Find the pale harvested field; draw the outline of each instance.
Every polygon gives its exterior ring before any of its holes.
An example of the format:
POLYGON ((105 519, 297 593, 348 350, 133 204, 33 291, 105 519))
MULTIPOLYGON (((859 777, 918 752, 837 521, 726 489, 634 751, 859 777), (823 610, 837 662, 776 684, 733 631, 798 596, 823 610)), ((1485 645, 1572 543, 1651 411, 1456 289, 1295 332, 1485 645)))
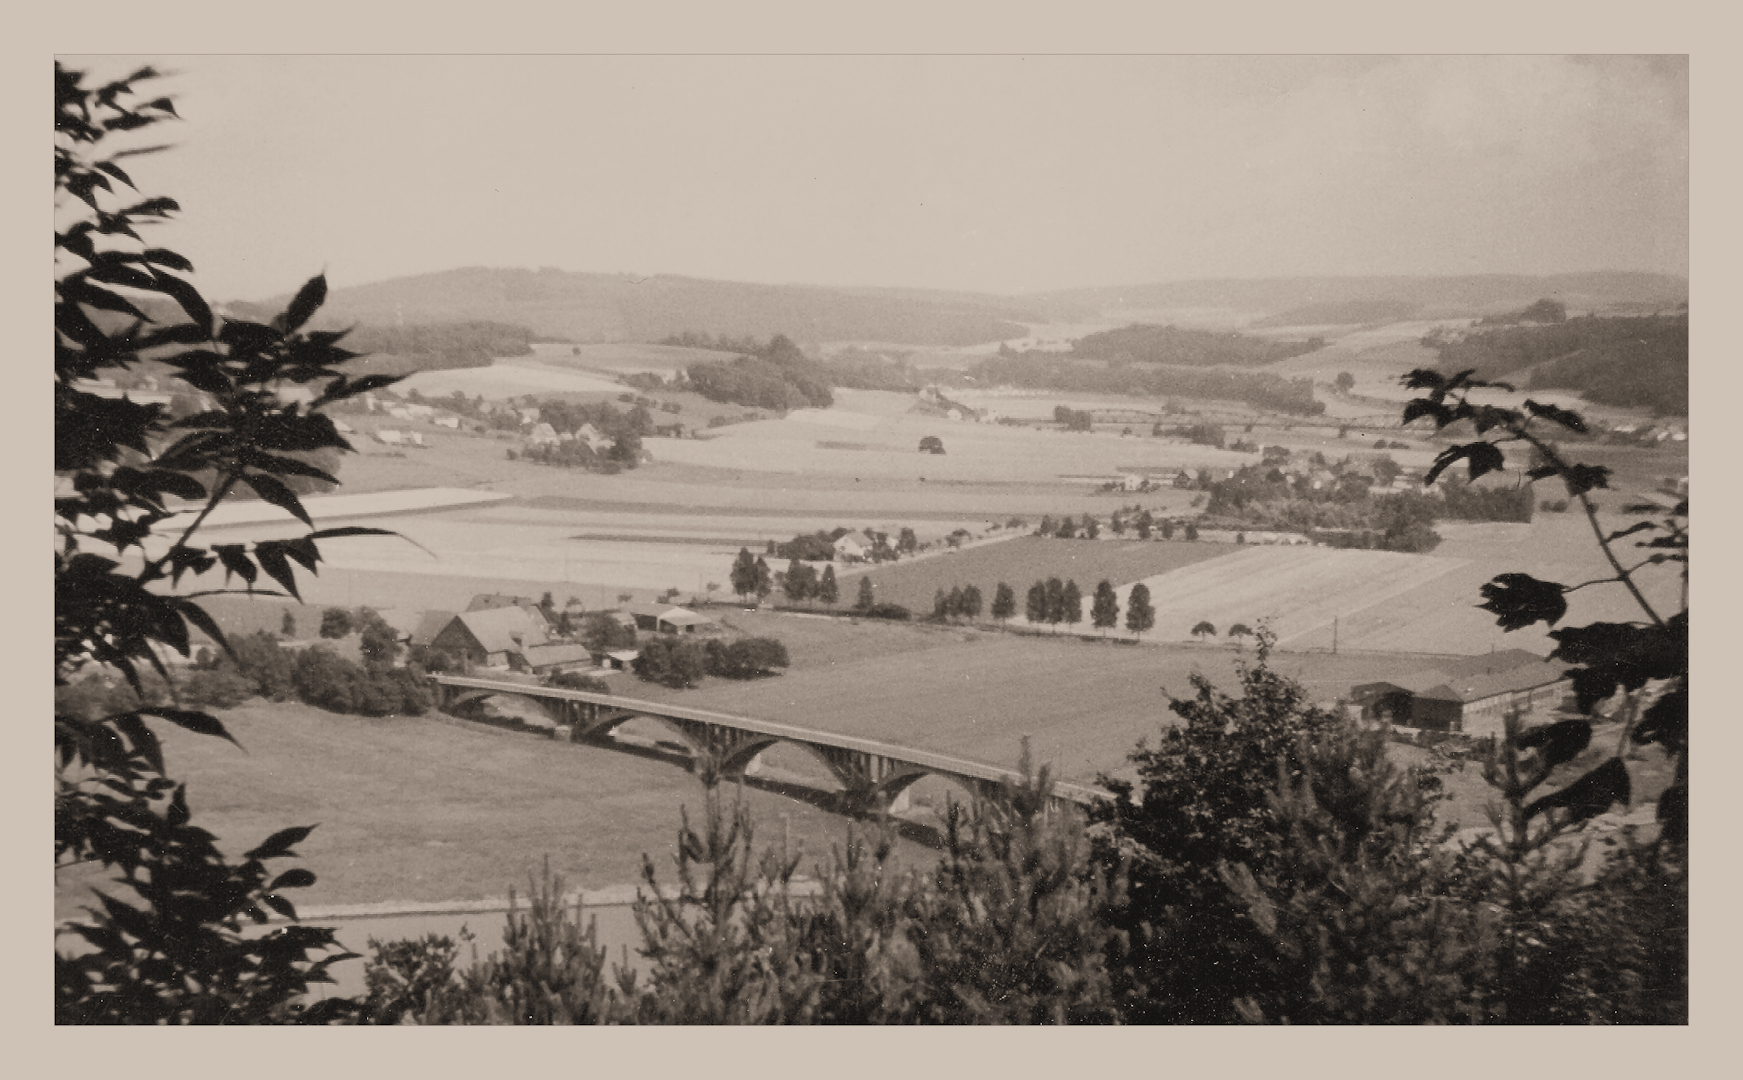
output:
POLYGON ((572 393, 618 393, 627 389, 622 384, 603 376, 551 366, 524 358, 498 360, 491 367, 435 370, 420 372, 405 379, 393 388, 403 395, 414 389, 428 397, 447 397, 457 390, 469 397, 482 396, 490 401, 529 394, 572 393))
POLYGON ((872 579, 877 601, 902 604, 921 616, 931 613, 936 590, 973 584, 983 592, 983 619, 990 619, 990 608, 998 582, 1010 583, 1017 597, 1017 622, 1023 622, 1022 611, 1027 590, 1035 581, 1057 576, 1062 580, 1075 580, 1086 597, 1084 625, 1079 629, 1087 629, 1088 597, 1101 579, 1122 583, 1158 575, 1224 556, 1238 548, 1224 544, 1112 539, 1103 518, 1103 538, 1096 540, 1058 540, 1030 536, 927 559, 882 565, 844 575, 841 580, 853 583, 842 595, 851 599, 861 574, 872 579))
POLYGON ((706 350, 650 344, 625 343, 584 344, 577 346, 549 343, 535 343, 532 347, 536 359, 543 363, 568 367, 619 373, 652 372, 668 377, 693 363, 704 361, 718 361, 730 359, 733 354, 706 350))
MULTIPOLYGON (((1199 671, 1227 690, 1237 689, 1234 648, 1187 645, 1143 647, 945 627, 847 625, 840 620, 736 612, 728 616, 739 629, 782 638, 793 655, 793 667, 781 677, 748 683, 711 679, 699 690, 672 691, 631 680, 618 685, 623 696, 675 701, 881 740, 1014 767, 1024 735, 1030 737, 1036 762, 1051 762, 1062 778, 1091 782, 1098 772, 1119 770, 1136 742, 1173 722, 1164 692, 1190 697, 1189 675, 1199 671), (866 639, 882 643, 881 649, 868 648, 866 639)), ((1315 700, 1335 700, 1353 685, 1427 664, 1427 657, 1279 653, 1273 667, 1302 680, 1315 700)))
MULTIPOLYGON (((1605 576, 1610 573, 1582 516, 1540 513, 1531 525, 1498 523, 1476 524, 1441 523, 1436 529, 1446 538, 1434 556, 1461 560, 1464 564, 1386 602, 1368 608, 1342 620, 1338 633, 1344 647, 1468 653, 1515 647, 1546 654, 1555 646, 1543 624, 1511 632, 1500 631, 1490 613, 1479 609, 1481 585, 1502 572, 1522 572, 1571 585, 1605 576)), ((1569 613, 1560 625, 1581 625, 1593 621, 1628 621, 1643 617, 1623 588, 1607 585, 1581 589, 1568 596, 1569 613)), ((1654 566, 1641 573, 1642 588, 1663 615, 1678 608, 1679 579, 1672 568, 1654 566)), ((1296 647, 1330 647, 1331 630, 1326 626, 1292 639, 1296 647)), ((1605 529, 1614 529, 1632 519, 1606 518, 1605 529)))
MULTIPOLYGON (((1146 579, 1158 617, 1152 636, 1158 640, 1184 640, 1199 621, 1210 621, 1220 633, 1236 622, 1256 629, 1262 621, 1276 633, 1281 644, 1290 645, 1312 631, 1375 606, 1383 605, 1461 566, 1460 560, 1389 552, 1341 550, 1315 547, 1253 547, 1146 579)), ((1116 589, 1123 612, 1129 600, 1130 584, 1116 589)))

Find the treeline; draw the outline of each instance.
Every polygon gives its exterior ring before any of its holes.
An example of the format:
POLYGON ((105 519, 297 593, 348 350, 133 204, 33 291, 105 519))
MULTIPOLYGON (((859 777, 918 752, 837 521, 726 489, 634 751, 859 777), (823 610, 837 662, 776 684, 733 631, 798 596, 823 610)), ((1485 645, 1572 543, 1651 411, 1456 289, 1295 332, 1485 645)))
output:
POLYGON ((347 659, 326 645, 315 643, 292 649, 281 645, 279 637, 266 630, 229 637, 230 653, 213 647, 198 650, 195 663, 175 677, 175 695, 163 678, 151 673, 142 678, 141 694, 122 682, 111 683, 95 677, 57 689, 57 709, 68 709, 78 715, 103 715, 168 704, 174 696, 182 706, 232 708, 256 696, 275 702, 297 701, 333 712, 371 716, 423 714, 434 702, 421 666, 414 662, 395 667, 394 662, 401 650, 393 630, 374 611, 360 608, 346 632, 361 631, 360 663, 347 659))
POLYGON ((1150 397, 1167 396, 1240 401, 1262 409, 1307 416, 1324 413, 1326 405, 1314 398, 1312 379, 1287 379, 1271 373, 1148 367, 1128 363, 1075 360, 1057 353, 1026 351, 993 356, 969 369, 979 385, 1007 385, 1025 388, 1150 397))
POLYGON ((768 677, 789 665, 789 655, 783 643, 772 637, 748 637, 729 642, 713 637, 700 642, 690 637, 656 635, 642 644, 634 666, 635 673, 643 680, 678 689, 695 687, 707 675, 741 680, 768 677))
POLYGON ((419 369, 445 369, 489 366, 495 358, 531 355, 534 333, 526 327, 491 321, 467 321, 449 323, 409 324, 404 326, 362 325, 355 328, 343 342, 352 350, 368 354, 383 354, 413 361, 419 369))
POLYGON ((1661 414, 1688 415, 1688 317, 1685 311, 1676 314, 1635 317, 1583 316, 1550 323, 1515 325, 1454 335, 1436 334, 1423 340, 1438 353, 1440 367, 1448 372, 1474 368, 1480 378, 1502 379, 1532 366, 1526 389, 1563 389, 1576 391, 1590 401, 1617 406, 1646 406, 1661 414))
POLYGON ((1218 332, 1149 324, 1134 324, 1129 326, 1090 334, 1073 342, 1072 355, 1123 363, 1143 363, 1192 366, 1225 365, 1254 366, 1267 364, 1312 352, 1324 347, 1324 339, 1314 338, 1306 341, 1273 339, 1245 335, 1235 332, 1218 332))
POLYGON ((808 407, 826 407, 834 403, 828 373, 821 365, 809 359, 785 336, 777 335, 767 346, 729 361, 695 363, 685 371, 687 387, 713 401, 779 410, 808 407))

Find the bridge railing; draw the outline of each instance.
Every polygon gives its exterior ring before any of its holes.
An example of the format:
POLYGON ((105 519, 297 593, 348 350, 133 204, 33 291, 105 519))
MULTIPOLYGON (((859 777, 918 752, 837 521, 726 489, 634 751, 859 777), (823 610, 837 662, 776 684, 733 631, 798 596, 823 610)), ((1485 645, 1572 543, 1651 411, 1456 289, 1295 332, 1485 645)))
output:
MULTIPOLYGON (((445 675, 431 675, 432 682, 459 689, 485 690, 536 698, 581 702, 654 718, 665 717, 726 727, 794 742, 825 746, 887 758, 935 772, 949 773, 986 781, 1021 783, 1022 775, 1016 770, 942 754, 748 716, 604 694, 523 683, 445 675)), ((1053 795, 1084 805, 1113 797, 1101 788, 1055 781, 1053 795)))

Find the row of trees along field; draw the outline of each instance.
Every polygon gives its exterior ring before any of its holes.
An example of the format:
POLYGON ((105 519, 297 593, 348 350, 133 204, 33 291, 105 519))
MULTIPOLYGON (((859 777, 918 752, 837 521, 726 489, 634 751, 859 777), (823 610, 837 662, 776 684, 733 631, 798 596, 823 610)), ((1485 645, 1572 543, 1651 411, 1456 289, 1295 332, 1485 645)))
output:
POLYGON ((1675 313, 1632 317, 1590 315, 1537 322, 1491 327, 1477 326, 1462 334, 1439 330, 1422 339, 1424 345, 1435 350, 1443 376, 1470 368, 1481 379, 1505 379, 1527 371, 1526 388, 1574 390, 1591 402, 1622 407, 1647 406, 1659 415, 1687 416, 1689 398, 1688 313, 1686 303, 1675 313))
MULTIPOLYGON (((1123 537, 1129 532, 1141 540, 1148 540, 1159 534, 1163 540, 1172 540, 1178 532, 1187 542, 1200 539, 1197 524, 1190 518, 1177 522, 1171 518, 1156 518, 1147 508, 1133 507, 1116 510, 1108 519, 1108 528, 1114 535, 1123 537)), ((1033 535, 1061 539, 1099 539, 1102 530, 1101 521, 1085 511, 1080 517, 1044 515, 1033 535)))
MULTIPOLYGON (((1271 669, 1267 636, 1231 693, 1196 675, 1193 697, 1169 702, 1176 720, 1130 754, 1131 773, 1099 781, 1112 794, 1083 815, 1051 803, 1051 775, 1022 757, 1021 778, 967 807, 951 807, 936 863, 898 864, 889 821, 862 823, 821 859, 758 846, 754 823, 703 760, 699 817, 678 822, 675 882, 646 858, 636 916, 646 977, 612 966, 580 913, 565 910, 561 882, 547 875, 508 916, 502 948, 462 965, 455 941, 438 935, 371 945, 365 997, 310 995, 349 954, 332 930, 301 923, 289 895, 316 877, 291 861, 314 825, 283 827, 235 858, 198 824, 150 723, 228 739, 222 720, 198 708, 130 702, 96 716, 55 709, 54 866, 102 865, 117 879, 83 915, 57 927, 54 996, 57 1023, 1420 1023, 1688 1022, 1688 608, 1662 613, 1640 593, 1638 557, 1687 568, 1687 508, 1633 510, 1635 524, 1606 532, 1588 495, 1608 483, 1606 470, 1560 457, 1540 429, 1584 427, 1578 415, 1532 402, 1514 410, 1482 403, 1487 384, 1418 370, 1404 418, 1448 426, 1468 419, 1493 436, 1449 447, 1435 465, 1492 472, 1516 439, 1546 455, 1533 479, 1559 481, 1584 514, 1639 619, 1554 628, 1557 657, 1569 662, 1579 715, 1537 724, 1515 716, 1481 753, 1496 807, 1490 831, 1465 841, 1435 820, 1444 766, 1400 767, 1382 733, 1313 706, 1301 686, 1271 669), (1586 822, 1632 797, 1648 753, 1671 762, 1654 832, 1619 832, 1608 850, 1580 843, 1586 822), (1609 699, 1619 734, 1596 737, 1592 713, 1609 699), (803 865, 819 891, 798 895, 792 884, 803 865)), ((55 501, 56 689, 109 670, 137 690, 161 646, 188 656, 190 626, 237 652, 192 594, 163 591, 185 575, 223 568, 263 592, 298 595, 296 565, 314 571, 321 541, 378 529, 315 530, 291 539, 206 546, 199 526, 235 486, 249 485, 308 524, 300 499, 281 483, 283 449, 346 446, 321 409, 384 383, 343 373, 350 352, 306 325, 325 297, 317 276, 270 322, 215 318, 178 253, 131 243, 139 228, 176 210, 168 198, 134 200, 113 141, 175 116, 171 102, 138 94, 151 69, 100 86, 56 63, 55 470, 74 484, 55 501), (130 364, 149 349, 214 400, 212 409, 172 423, 160 407, 86 393, 83 380, 130 364), (87 312, 138 310, 117 288, 173 301, 184 317, 104 331, 87 312), (165 493, 201 501, 206 510, 168 532, 165 493), (312 411, 267 392, 282 379, 318 390, 312 411)), ((1565 618, 1570 586, 1511 572, 1483 587, 1484 605, 1507 630, 1565 618)))

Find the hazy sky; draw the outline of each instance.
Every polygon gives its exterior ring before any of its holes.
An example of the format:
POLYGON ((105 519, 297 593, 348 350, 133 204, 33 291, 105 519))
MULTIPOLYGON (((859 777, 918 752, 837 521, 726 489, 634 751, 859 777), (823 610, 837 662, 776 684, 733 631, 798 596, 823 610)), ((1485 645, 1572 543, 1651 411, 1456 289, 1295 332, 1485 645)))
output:
MULTIPOLYGON (((185 213, 151 239, 189 255, 209 296, 254 299, 285 292, 324 267, 335 287, 474 264, 677 274, 747 281, 936 287, 1005 292, 1230 276, 1647 270, 1686 275, 1689 255, 1688 67, 1681 58, 1461 57, 257 57, 143 57, 179 73, 165 84, 187 122, 170 129, 176 150, 137 161, 132 173, 148 193, 177 197, 185 213)), ((111 75, 129 60, 69 61, 111 75)))

